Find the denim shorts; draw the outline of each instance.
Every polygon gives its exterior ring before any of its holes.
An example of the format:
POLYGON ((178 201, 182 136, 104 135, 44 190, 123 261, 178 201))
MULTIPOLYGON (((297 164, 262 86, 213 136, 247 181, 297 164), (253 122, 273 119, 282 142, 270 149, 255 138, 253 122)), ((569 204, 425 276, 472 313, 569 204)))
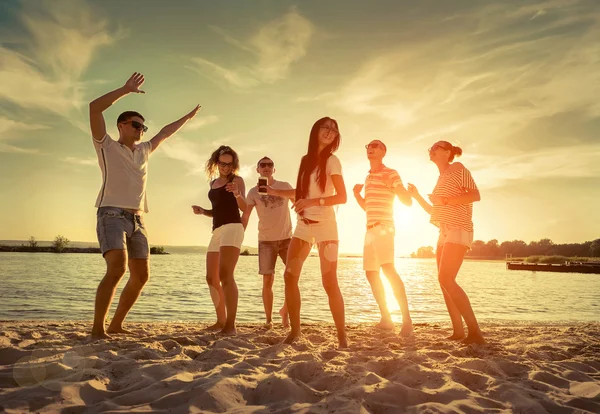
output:
POLYGON ((291 239, 283 239, 285 240, 271 241, 259 241, 258 244, 259 266, 259 275, 271 275, 275 273, 275 267, 278 255, 286 265, 287 253, 291 239))
POLYGON ((147 259, 149 256, 149 246, 147 234, 142 215, 135 215, 121 208, 113 207, 100 207, 97 212, 97 235, 102 255, 111 250, 127 250, 129 258, 140 259, 147 259))
POLYGON ((470 249, 473 242, 474 233, 472 231, 470 232, 457 227, 451 227, 443 224, 440 228, 440 232, 437 244, 438 246, 443 245, 446 243, 452 243, 466 246, 470 249))

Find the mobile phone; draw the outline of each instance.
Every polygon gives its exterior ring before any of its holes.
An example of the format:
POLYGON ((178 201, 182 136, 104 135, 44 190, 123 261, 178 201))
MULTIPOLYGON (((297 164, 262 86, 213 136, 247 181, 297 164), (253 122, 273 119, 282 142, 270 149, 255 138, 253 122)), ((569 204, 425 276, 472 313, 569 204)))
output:
POLYGON ((263 176, 260 176, 258 180, 258 193, 261 195, 267 195, 267 191, 266 187, 268 183, 268 178, 263 176))

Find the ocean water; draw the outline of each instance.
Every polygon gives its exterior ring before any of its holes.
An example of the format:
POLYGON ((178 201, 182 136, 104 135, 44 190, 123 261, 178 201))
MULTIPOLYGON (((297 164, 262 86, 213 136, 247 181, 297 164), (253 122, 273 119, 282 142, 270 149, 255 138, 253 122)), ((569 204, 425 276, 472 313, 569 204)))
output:
MULTIPOLYGON (((506 270, 503 261, 465 261, 457 280, 469 296, 477 317, 483 321, 516 321, 546 323, 574 321, 600 321, 600 275, 515 271, 506 270)), ((95 290, 105 271, 105 262, 98 254, 0 253, 0 320, 92 320, 95 290)), ((151 278, 127 319, 134 321, 195 321, 207 323, 215 320, 214 310, 205 280, 205 256, 198 254, 173 254, 151 257, 151 278)), ((405 284, 413 322, 448 321, 448 316, 436 276, 434 259, 397 259, 396 267, 405 284)), ((339 258, 338 279, 344 299, 347 323, 379 321, 379 313, 363 271, 361 258, 339 258)), ((238 264, 235 276, 239 291, 238 322, 264 322, 264 314, 261 296, 262 276, 257 275, 258 261, 257 256, 241 256, 238 264)), ((318 257, 308 257, 299 281, 302 298, 301 320, 309 322, 332 322, 326 295, 322 287, 318 257)), ((274 315, 284 300, 283 264, 278 262, 274 287, 274 315)), ((401 321, 401 313, 383 276, 387 291, 388 305, 395 321, 401 321)), ((109 317, 114 311, 121 289, 126 283, 127 273, 119 286, 109 317)))

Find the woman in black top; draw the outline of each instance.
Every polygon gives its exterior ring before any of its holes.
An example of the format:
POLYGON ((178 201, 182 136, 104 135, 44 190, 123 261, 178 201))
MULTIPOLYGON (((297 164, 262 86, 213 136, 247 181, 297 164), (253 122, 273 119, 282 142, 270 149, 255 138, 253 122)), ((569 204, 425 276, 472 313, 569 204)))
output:
POLYGON ((220 146, 211 156, 206 163, 206 172, 210 182, 210 189, 208 194, 212 207, 210 211, 196 205, 192 206, 195 214, 208 216, 213 218, 212 235, 207 251, 206 262, 206 278, 217 315, 217 322, 209 329, 221 329, 221 333, 228 334, 236 334, 235 322, 238 300, 238 290, 234 278, 234 271, 239 257, 241 245, 244 237, 244 230, 241 220, 240 211, 246 210, 245 187, 243 179, 235 174, 239 169, 239 159, 237 153, 228 146, 220 146))

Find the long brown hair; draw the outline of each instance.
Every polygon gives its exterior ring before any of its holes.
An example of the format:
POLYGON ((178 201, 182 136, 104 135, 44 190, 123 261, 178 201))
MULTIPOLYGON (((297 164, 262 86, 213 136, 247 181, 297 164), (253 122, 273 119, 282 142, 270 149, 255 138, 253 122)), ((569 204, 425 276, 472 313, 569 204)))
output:
POLYGON ((302 157, 297 178, 296 187, 296 200, 302 199, 307 197, 310 185, 310 176, 316 168, 317 176, 317 181, 322 192, 325 190, 327 179, 326 169, 327 161, 332 154, 339 148, 341 138, 337 121, 329 117, 325 117, 316 121, 312 127, 310 133, 307 153, 302 157), (333 142, 323 149, 320 154, 318 151, 319 143, 319 132, 322 126, 327 121, 332 121, 339 132, 333 142))
POLYGON ((206 162, 205 169, 206 174, 209 180, 218 174, 218 162, 220 156, 228 154, 232 156, 233 160, 232 159, 233 164, 230 175, 231 174, 235 175, 239 170, 239 159, 238 155, 232 148, 228 146, 222 145, 213 152, 210 157, 206 162))

